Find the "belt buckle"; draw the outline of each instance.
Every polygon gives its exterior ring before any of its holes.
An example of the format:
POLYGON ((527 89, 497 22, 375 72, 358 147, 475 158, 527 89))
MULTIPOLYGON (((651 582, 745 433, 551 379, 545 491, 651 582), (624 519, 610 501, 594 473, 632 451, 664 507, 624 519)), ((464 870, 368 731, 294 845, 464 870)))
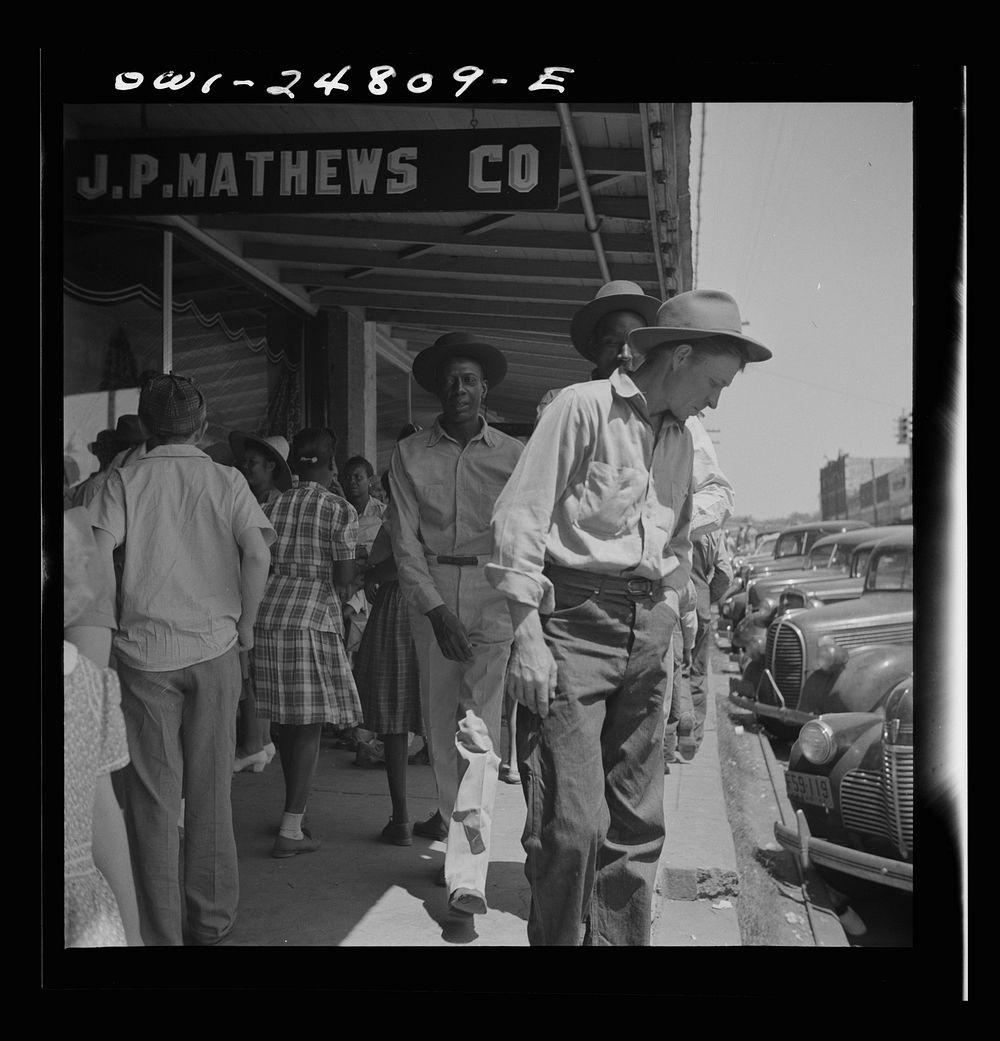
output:
POLYGON ((652 583, 649 578, 641 577, 633 577, 626 580, 626 592, 628 596, 635 598, 640 598, 652 596, 652 583))

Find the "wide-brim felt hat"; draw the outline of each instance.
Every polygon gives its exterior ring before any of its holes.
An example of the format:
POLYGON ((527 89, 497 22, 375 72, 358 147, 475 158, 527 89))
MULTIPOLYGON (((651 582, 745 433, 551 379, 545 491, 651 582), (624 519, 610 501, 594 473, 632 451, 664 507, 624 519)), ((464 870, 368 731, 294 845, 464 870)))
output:
POLYGON ((115 438, 121 448, 127 447, 144 442, 149 436, 137 414, 125 414, 118 417, 114 433, 115 438))
POLYGON ((663 303, 657 312, 655 323, 649 327, 633 330, 628 337, 629 346, 642 354, 663 343, 684 342, 708 337, 728 339, 743 345, 751 362, 763 361, 773 357, 770 349, 742 333, 741 317, 735 300, 728 294, 715 290, 692 290, 678 295, 663 303))
POLYGON ((421 351, 413 360, 412 371, 414 379, 424 389, 435 396, 440 393, 436 378, 441 365, 449 359, 455 357, 469 358, 478 362, 482 366, 484 377, 492 390, 505 378, 507 370, 507 360, 498 348, 467 333, 455 332, 442 335, 430 346, 421 351))
POLYGON ((240 431, 232 431, 228 437, 237 468, 242 467, 246 448, 255 448, 276 463, 273 478, 274 485, 282 492, 287 491, 292 485, 292 475, 287 459, 289 448, 287 440, 279 435, 260 437, 240 431))
POLYGON ((96 435, 96 439, 88 444, 88 449, 91 453, 96 455, 100 452, 105 451, 115 455, 119 448, 119 442, 115 435, 115 431, 111 429, 106 429, 101 431, 96 435))
POLYGON ((571 320, 570 335, 574 346, 579 353, 589 359, 587 344, 595 327, 604 316, 615 311, 631 311, 639 313, 649 326, 654 322, 661 302, 656 298, 646 295, 637 283, 626 280, 612 280, 601 286, 594 299, 578 310, 571 320))

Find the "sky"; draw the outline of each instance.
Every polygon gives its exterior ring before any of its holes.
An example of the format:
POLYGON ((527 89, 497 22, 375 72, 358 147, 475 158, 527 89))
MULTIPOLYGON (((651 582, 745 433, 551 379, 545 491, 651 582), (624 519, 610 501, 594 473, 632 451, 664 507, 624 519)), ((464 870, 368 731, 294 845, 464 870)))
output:
POLYGON ((908 449, 896 441, 897 418, 912 408, 912 105, 892 103, 697 103, 693 103, 690 181, 695 288, 724 290, 737 299, 747 334, 772 349, 773 359, 747 367, 704 420, 736 493, 736 514, 766 519, 819 510, 819 469, 840 454, 906 459, 908 449))

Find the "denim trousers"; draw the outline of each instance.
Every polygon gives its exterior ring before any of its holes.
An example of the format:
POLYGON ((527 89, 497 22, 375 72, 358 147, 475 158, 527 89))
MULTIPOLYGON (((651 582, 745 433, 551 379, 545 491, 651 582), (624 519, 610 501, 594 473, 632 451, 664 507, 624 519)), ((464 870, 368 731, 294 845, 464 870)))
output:
POLYGON ((683 666, 683 648, 684 640, 681 627, 677 625, 672 634, 670 659, 672 663, 667 671, 672 675, 671 695, 665 710, 666 719, 663 745, 665 757, 669 757, 675 753, 677 745, 677 726, 684 714, 695 716, 688 670, 683 666))
POLYGON ((710 640, 712 622, 710 613, 703 613, 699 603, 697 635, 692 650, 690 673, 690 698, 695 717, 694 737, 699 748, 702 742, 707 711, 710 640))
POLYGON ((654 878, 664 839, 662 746, 665 702, 671 686, 671 635, 679 619, 668 601, 595 590, 585 571, 576 580, 561 569, 555 585, 555 611, 541 619, 546 640, 557 665, 557 689, 544 718, 519 705, 517 716, 518 760, 527 807, 522 843, 526 853, 525 873, 532 890, 527 934, 531 945, 649 945, 654 878))
POLYGON ((231 787, 236 735, 236 714, 242 683, 237 646, 217 658, 174 671, 154 672, 139 670, 119 662, 118 668, 131 762, 124 769, 124 809, 143 940, 147 946, 184 944, 186 936, 195 943, 212 944, 222 939, 235 924, 239 892, 237 855, 231 808, 231 787), (180 881, 178 820, 185 797, 183 903, 180 881))

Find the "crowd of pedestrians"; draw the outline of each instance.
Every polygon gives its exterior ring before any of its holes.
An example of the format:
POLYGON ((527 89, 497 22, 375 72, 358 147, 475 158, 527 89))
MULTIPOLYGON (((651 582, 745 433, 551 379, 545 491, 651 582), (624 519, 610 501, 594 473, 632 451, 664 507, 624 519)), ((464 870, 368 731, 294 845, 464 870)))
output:
POLYGON ((705 721, 709 606, 731 577, 722 526, 733 510, 733 494, 697 413, 713 406, 747 363, 765 360, 771 352, 743 334, 736 303, 724 293, 694 290, 661 303, 630 282, 610 282, 573 319, 572 343, 594 366, 592 380, 546 394, 526 445, 485 420, 489 392, 506 377, 507 361, 495 346, 465 332, 448 333, 414 357, 412 377, 441 403, 432 426, 404 428, 381 478, 367 459, 354 455, 337 474, 337 438, 329 428, 307 427, 286 438, 233 431, 225 442, 205 446, 208 403, 194 382, 174 373, 151 376, 141 388, 138 411, 93 443, 102 468, 66 501, 65 663, 67 805, 65 944, 216 945, 231 932, 238 916, 239 878, 230 793, 233 772, 265 770, 277 756, 286 795, 270 854, 283 859, 314 852, 322 841, 305 823, 324 730, 377 736, 386 770, 392 816, 372 838, 408 846, 414 834, 446 842, 445 867, 435 875, 455 916, 484 915, 496 782, 520 783, 527 807, 523 840, 531 898, 527 937, 533 945, 647 945, 654 872, 664 840, 662 778, 671 761, 696 755, 705 721), (427 820, 410 821, 405 792, 409 745, 422 734, 436 783, 438 808, 427 820), (511 740, 500 741, 505 713, 511 740))

